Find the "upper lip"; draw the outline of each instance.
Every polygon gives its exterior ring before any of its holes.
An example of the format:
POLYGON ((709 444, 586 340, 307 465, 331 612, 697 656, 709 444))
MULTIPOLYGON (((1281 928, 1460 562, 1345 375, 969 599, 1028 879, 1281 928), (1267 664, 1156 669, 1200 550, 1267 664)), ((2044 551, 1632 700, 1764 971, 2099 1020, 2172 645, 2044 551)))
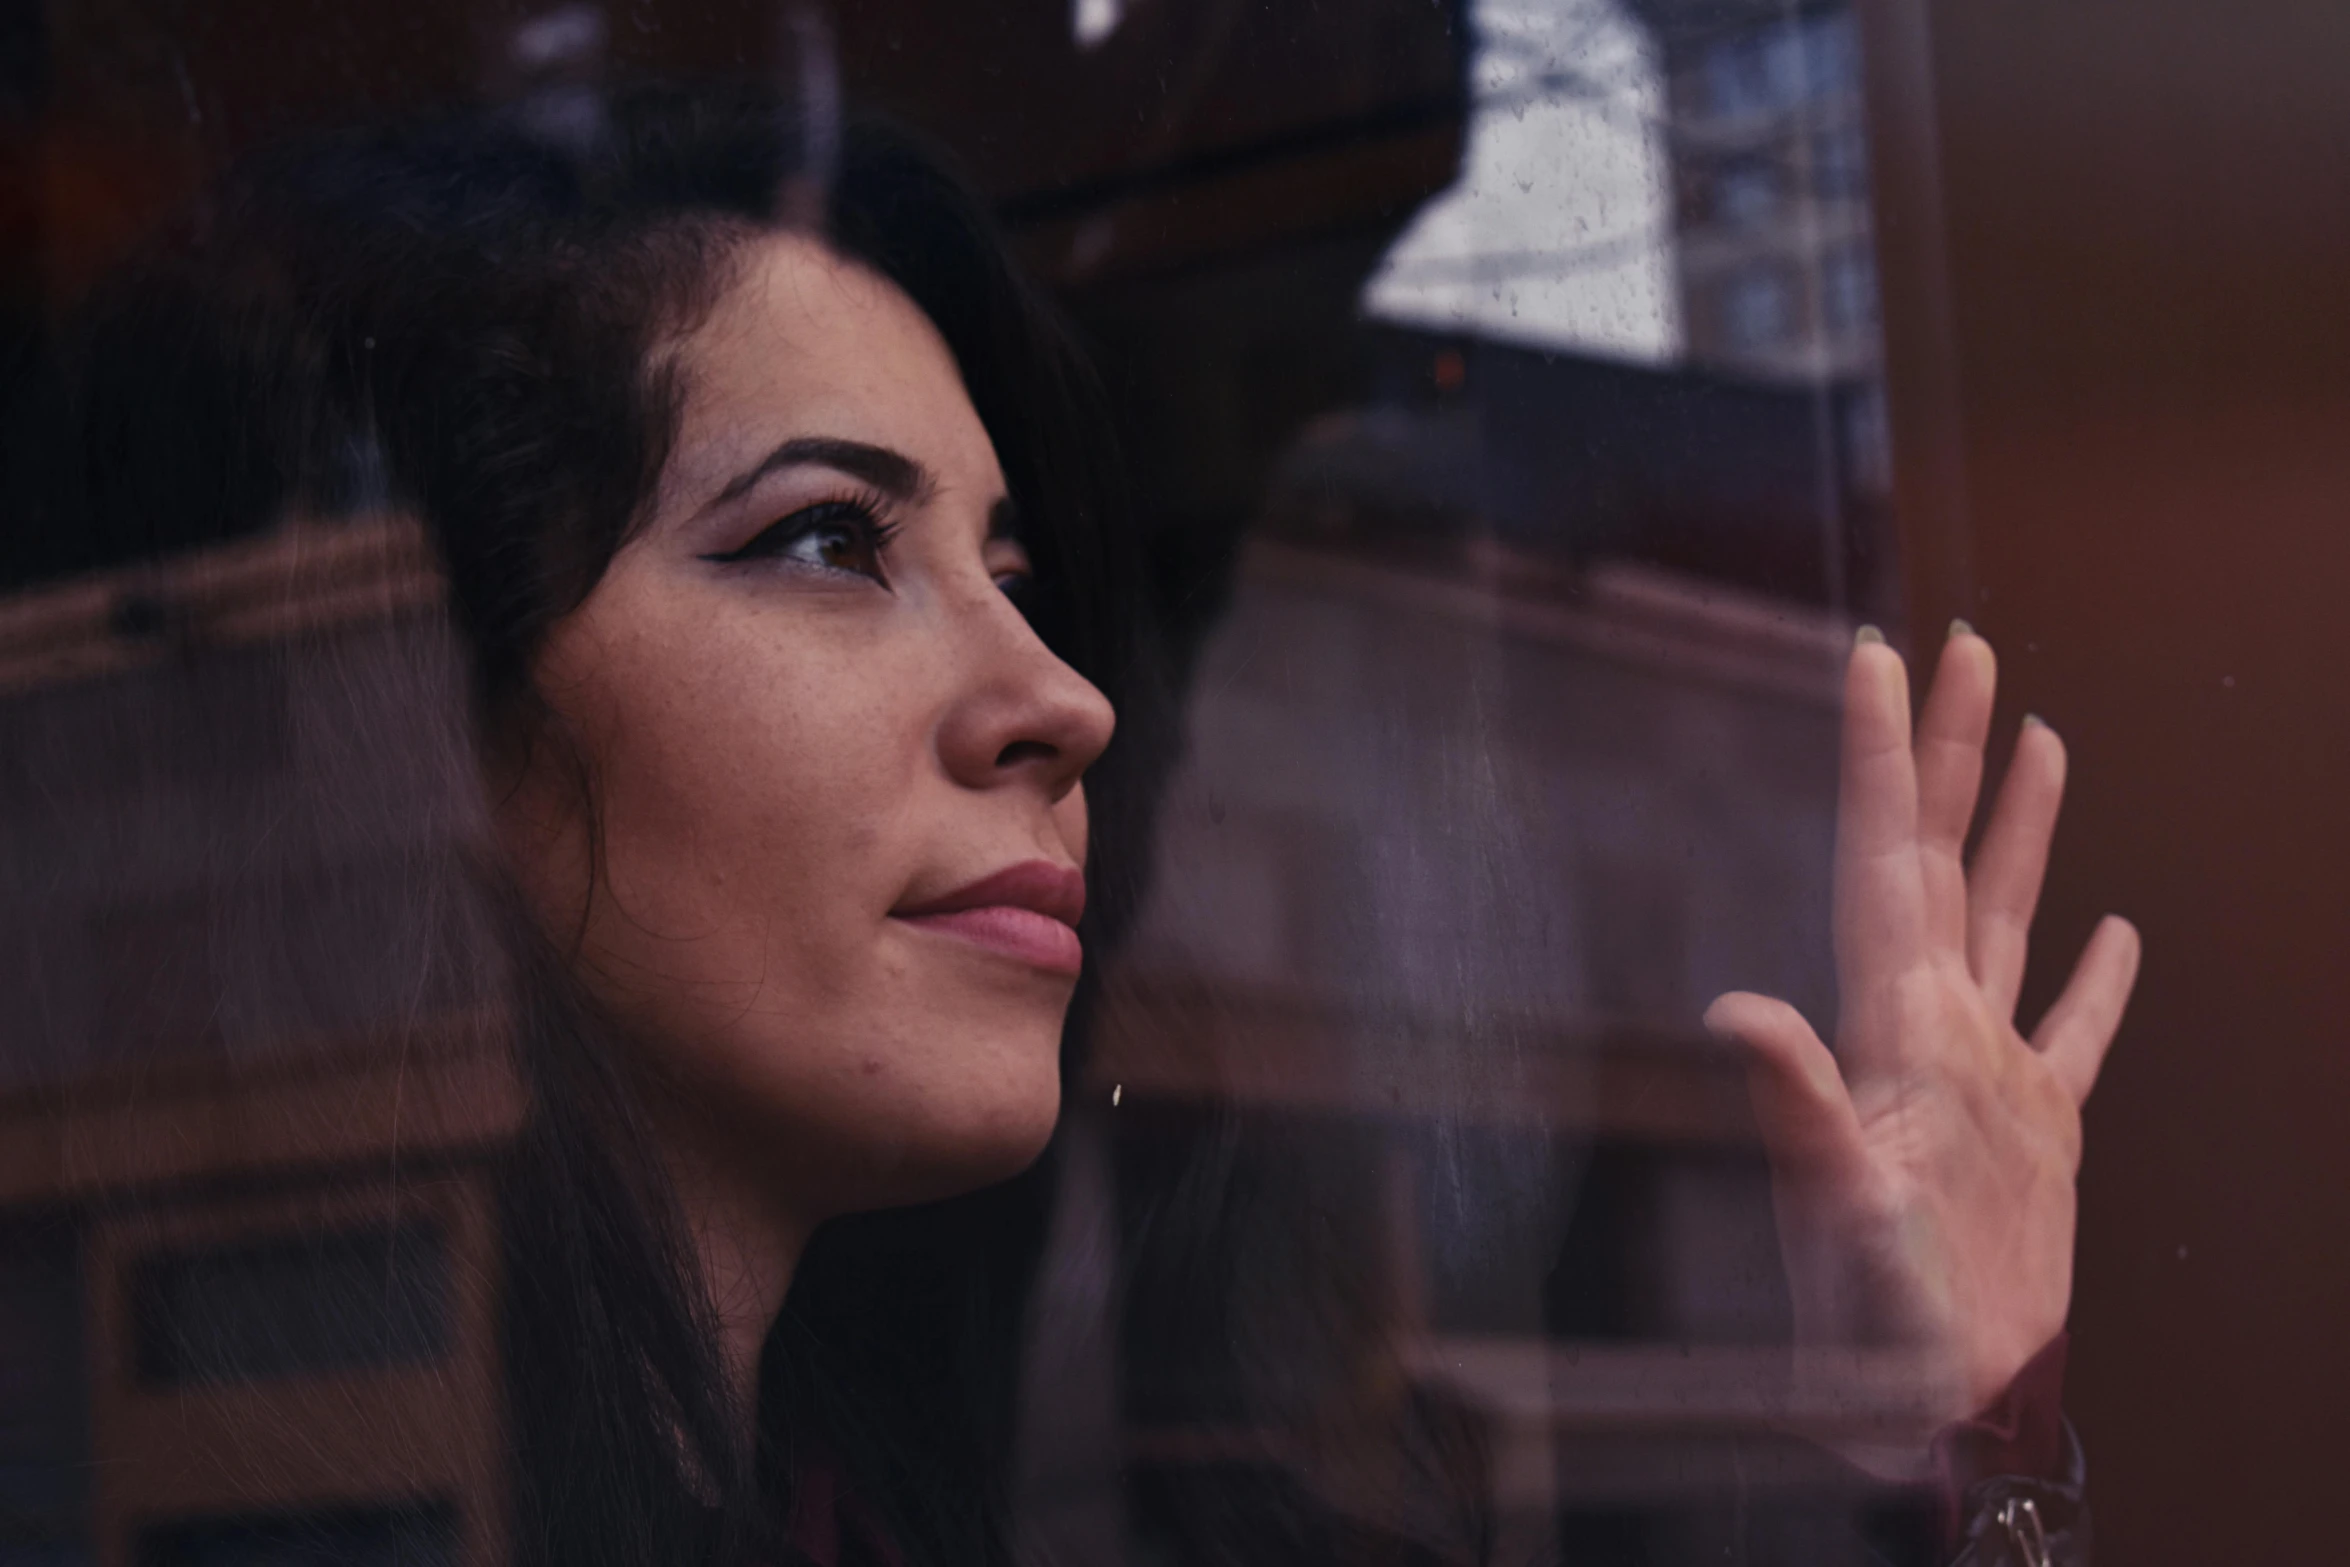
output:
POLYGON ((901 906, 891 912, 900 918, 954 913, 982 907, 1007 906, 1027 909, 1075 927, 1086 905, 1085 877, 1076 869, 1040 859, 1011 865, 937 897, 901 906))

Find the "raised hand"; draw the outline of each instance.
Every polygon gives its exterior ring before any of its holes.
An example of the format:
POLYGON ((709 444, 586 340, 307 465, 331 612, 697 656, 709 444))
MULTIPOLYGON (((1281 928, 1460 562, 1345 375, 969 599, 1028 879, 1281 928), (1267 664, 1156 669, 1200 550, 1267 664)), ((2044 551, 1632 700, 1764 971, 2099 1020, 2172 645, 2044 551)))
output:
POLYGON ((1848 666, 1833 928, 1842 1007, 1834 1052, 1786 1002, 1744 992, 1721 996, 1706 1013, 1707 1027, 1745 1047, 1755 1114, 1773 1165, 1774 1195, 1800 1346, 1909 1345, 1933 1375, 1924 1423, 1961 1419, 1988 1405, 2065 1322, 2071 1289, 2081 1108, 2117 1029, 2139 965, 2140 939, 2129 922, 2109 915, 2090 938, 2063 993, 2027 1038, 2013 1020, 2064 780, 2066 750, 2048 726, 2028 719, 1972 866, 1963 851, 1982 781, 1997 669, 1989 643, 1955 623, 1913 740, 1905 665, 1873 632, 1863 632, 1848 666))

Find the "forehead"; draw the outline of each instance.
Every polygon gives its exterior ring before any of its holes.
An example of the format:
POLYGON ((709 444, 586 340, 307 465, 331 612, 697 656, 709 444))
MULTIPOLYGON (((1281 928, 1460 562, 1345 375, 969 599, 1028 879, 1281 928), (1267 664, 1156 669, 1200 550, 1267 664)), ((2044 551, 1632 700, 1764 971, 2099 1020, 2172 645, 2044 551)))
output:
POLYGON ((752 240, 737 261, 732 283, 707 317, 672 349, 685 380, 683 418, 663 488, 666 499, 705 499, 786 439, 818 434, 886 446, 916 459, 936 477, 942 490, 981 487, 989 503, 1003 490, 995 453, 965 391, 950 349, 926 315, 891 281, 803 236, 774 235, 752 240))

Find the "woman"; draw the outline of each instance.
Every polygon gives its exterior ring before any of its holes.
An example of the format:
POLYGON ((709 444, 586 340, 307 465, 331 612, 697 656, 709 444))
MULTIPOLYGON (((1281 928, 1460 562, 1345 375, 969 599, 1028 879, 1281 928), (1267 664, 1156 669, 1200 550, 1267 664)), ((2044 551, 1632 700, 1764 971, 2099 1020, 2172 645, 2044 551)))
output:
MULTIPOLYGON (((850 137, 820 227, 787 221, 799 158, 790 123, 752 95, 649 93, 613 100, 590 142, 558 148, 495 116, 345 140, 261 166, 231 188, 177 279, 188 320, 225 322, 275 417, 219 438, 260 448, 220 528, 375 486, 422 517, 441 552, 475 687, 475 728, 534 1114, 512 1181, 513 1342, 524 1555, 541 1560, 1000 1560, 1009 1549, 1001 1461, 1016 1283, 1061 1096, 1063 1023, 1104 919, 1088 798, 1135 661, 1106 421, 1082 359, 1002 256, 972 198, 892 137, 850 137)), ((1724 996, 1707 1021, 1747 1049, 1803 1339, 1823 1346, 1897 1338, 1938 1368, 1918 1423, 1853 1458, 1893 1473, 1920 1470, 1937 1430, 1977 1536, 2065 1535, 2069 1456, 2056 1450, 2049 1356, 2067 1309, 2079 1109, 2131 988, 2135 934, 2109 921, 2031 1041, 2010 1022, 2064 769, 2056 736, 2029 725, 1974 866, 1962 862, 1992 704, 1991 650, 1956 626, 1914 737, 1900 659, 1866 634, 1850 667, 1836 941, 1846 1000, 1834 1054, 1783 1004, 1724 996)), ((119 431, 114 343, 151 333, 152 279, 95 329, 83 372, 84 432, 119 431)), ((138 535, 162 515, 135 464, 97 462, 78 503, 87 537, 138 535)))

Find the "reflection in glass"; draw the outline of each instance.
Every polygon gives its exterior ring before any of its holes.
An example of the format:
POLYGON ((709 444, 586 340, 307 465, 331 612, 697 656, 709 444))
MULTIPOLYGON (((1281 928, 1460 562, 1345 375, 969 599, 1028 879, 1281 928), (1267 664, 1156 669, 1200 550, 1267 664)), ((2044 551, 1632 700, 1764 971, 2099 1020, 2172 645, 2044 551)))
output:
MULTIPOLYGON (((1811 1527, 1862 1508, 1849 1473, 1784 1431, 1788 1312, 1768 1188, 1737 1064, 1695 1021, 1717 990, 1751 985, 1833 1013, 1825 928, 1838 670, 1854 623, 1889 604, 1888 474, 1853 23, 1844 8, 1558 0, 1297 24, 1077 0, 967 35, 953 19, 843 14, 842 59, 945 128, 1101 357, 1139 475, 1127 749, 1103 763, 1099 946, 1070 1037, 1063 1130, 1050 1158, 975 1219, 840 1227, 872 1295, 820 1298, 777 1331, 885 1357, 904 1383, 948 1383, 865 1329, 933 1306, 935 1228, 1015 1279, 984 1316, 1006 1512, 1020 1539, 1080 1561, 1714 1560, 1725 1537, 1801 1555, 1811 1527), (971 68, 1020 94, 939 91, 971 68)), ((442 574, 364 410, 214 527, 195 468, 141 452, 140 534, 111 558, 37 561, 0 620, 0 782, 18 887, 1 909, 28 1004, 0 1022, 18 1121, 64 1129, 7 1202, 70 1209, 87 1252, 40 1275, 52 1341, 92 1323, 95 1387, 42 1384, 41 1476, 25 1509, 44 1547, 160 1562, 505 1560, 524 1445, 559 1454, 580 1378, 533 1392, 522 1360, 618 1331, 516 1261, 603 1216, 570 1187, 516 1194, 544 1104, 515 1073, 499 930, 473 896, 485 812, 442 574)), ((697 49, 633 12, 567 5, 492 26, 458 72, 540 145, 591 162, 612 134, 628 52, 697 49)), ((758 62, 805 121, 770 216, 812 226, 841 168, 829 25, 764 10, 698 58, 758 62)), ((775 1470, 854 1511, 860 1492, 819 1441, 775 1470)), ((1822 1417, 1863 1426, 1906 1393, 1895 1365, 1822 1417)), ((253 317, 199 320, 228 360, 260 339, 253 317)), ((851 1480, 922 1492, 883 1456, 851 1480)))
POLYGON ((228 1383, 426 1362, 444 1351, 449 1337, 449 1261, 443 1236, 433 1225, 414 1224, 278 1239, 138 1259, 132 1289, 139 1373, 149 1384, 228 1383))
POLYGON ((453 1522, 445 1506, 349 1509, 217 1519, 152 1526, 141 1535, 137 1556, 138 1567, 455 1567, 460 1559, 453 1522))

